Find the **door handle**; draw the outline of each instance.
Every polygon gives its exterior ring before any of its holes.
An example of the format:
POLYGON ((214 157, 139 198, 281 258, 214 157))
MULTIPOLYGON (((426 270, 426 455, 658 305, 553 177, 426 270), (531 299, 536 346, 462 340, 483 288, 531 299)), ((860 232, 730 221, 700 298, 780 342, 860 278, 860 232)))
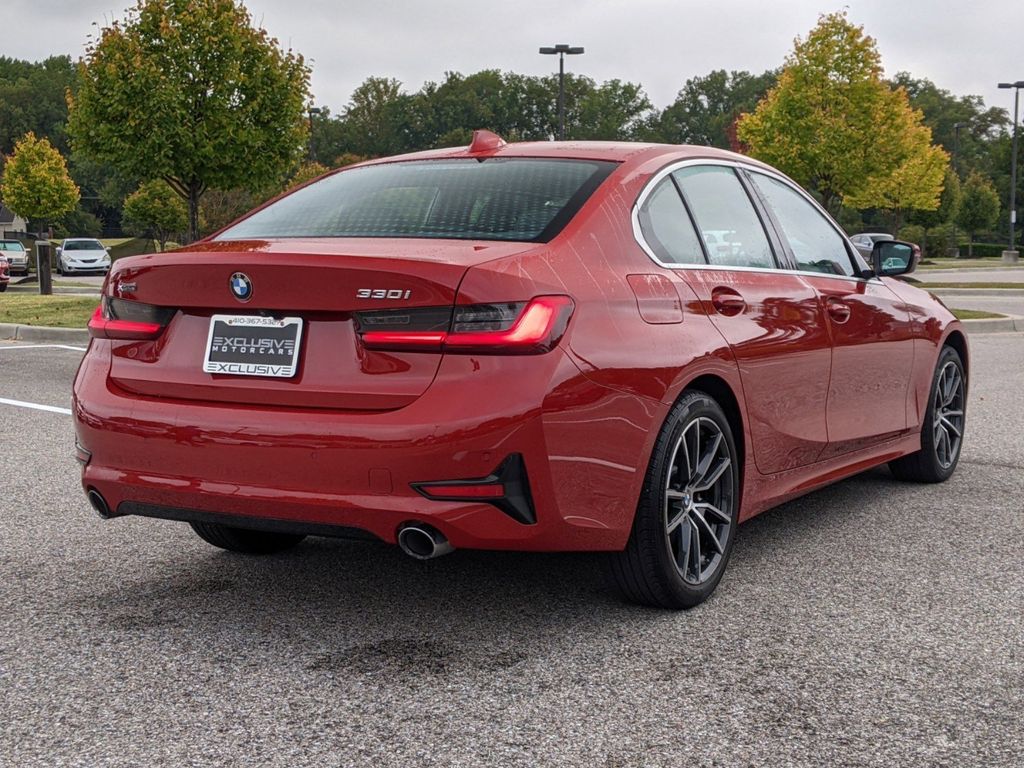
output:
POLYGON ((850 319, 851 313, 851 309, 849 305, 837 299, 829 298, 826 305, 829 316, 835 323, 840 324, 846 323, 850 319))
POLYGON ((731 288, 718 287, 712 290, 712 304, 718 313, 727 316, 734 316, 743 312, 746 307, 745 301, 741 295, 731 288))

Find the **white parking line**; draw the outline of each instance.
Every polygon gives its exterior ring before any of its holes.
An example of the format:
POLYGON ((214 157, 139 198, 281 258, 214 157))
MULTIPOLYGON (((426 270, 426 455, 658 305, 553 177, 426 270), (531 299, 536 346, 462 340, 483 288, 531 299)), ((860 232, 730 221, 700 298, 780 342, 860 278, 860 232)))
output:
POLYGON ((86 351, 86 348, 81 347, 57 344, 37 344, 35 345, 12 345, 8 346, 4 345, 0 345, 0 351, 18 349, 36 349, 49 348, 62 349, 82 352, 86 351))
POLYGON ((58 407, 15 400, 3 398, 0 398, 0 404, 38 410, 66 415, 71 415, 72 411, 67 408, 58 407))

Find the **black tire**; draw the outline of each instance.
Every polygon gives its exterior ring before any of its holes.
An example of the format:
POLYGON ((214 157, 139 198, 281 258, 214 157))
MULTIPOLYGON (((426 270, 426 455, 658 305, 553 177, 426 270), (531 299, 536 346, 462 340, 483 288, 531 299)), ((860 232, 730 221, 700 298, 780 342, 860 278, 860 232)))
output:
POLYGON ((234 527, 216 523, 194 522, 190 524, 195 533, 205 541, 217 547, 230 551, 249 554, 269 554, 279 552, 294 547, 304 539, 305 535, 253 530, 234 527))
POLYGON ((711 595, 721 578, 732 550, 738 518, 741 465, 730 426, 723 410, 715 400, 703 392, 691 391, 683 394, 668 416, 657 439, 642 490, 630 538, 624 551, 611 554, 607 560, 607 571, 611 582, 624 597, 632 602, 669 609, 686 609, 698 605, 711 595), (701 484, 693 472, 684 483, 678 461, 683 459, 690 468, 690 453, 696 454, 698 471, 704 454, 711 454, 711 460, 702 475, 705 481, 728 457, 728 468, 722 472, 713 491, 690 491, 691 487, 701 484), (688 517, 686 511, 709 506, 717 511, 714 519, 706 509, 700 512, 701 521, 688 517), (705 534, 714 538, 717 551, 702 550, 701 538, 705 534), (717 454, 712 450, 715 427, 722 437, 717 454), (702 551, 708 552, 707 577, 702 577, 702 551), (688 449, 694 438, 694 423, 696 427, 696 451, 688 449), (685 558, 681 537, 685 532, 687 537, 685 558), (670 518, 682 521, 672 530, 670 518), (702 445, 700 432, 703 424, 706 442, 702 445), (688 559, 696 551, 696 565, 688 559), (684 490, 670 490, 673 484, 684 490))
MULTIPOLYGON (((959 353, 950 346, 944 346, 939 356, 929 394, 928 404, 921 432, 921 450, 888 463, 895 478, 906 481, 929 483, 944 482, 954 473, 959 460, 962 446, 966 415, 967 379, 959 353), (935 416, 937 407, 941 407, 939 387, 948 366, 954 366, 961 383, 957 406, 960 413, 959 421, 948 428, 940 428, 949 436, 958 426, 960 434, 953 451, 943 457, 943 437, 937 435, 939 431, 935 416)), ((949 450, 951 444, 945 443, 945 451, 949 450)))
POLYGON ((0 293, 7 291, 8 283, 2 283, 4 284, 0 284, 0 293))

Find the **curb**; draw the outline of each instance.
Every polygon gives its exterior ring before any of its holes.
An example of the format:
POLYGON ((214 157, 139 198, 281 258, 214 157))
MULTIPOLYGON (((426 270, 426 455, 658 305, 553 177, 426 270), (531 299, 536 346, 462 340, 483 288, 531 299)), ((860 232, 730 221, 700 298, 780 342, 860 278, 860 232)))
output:
POLYGON ((965 331, 971 334, 1011 332, 1024 332, 1024 317, 1014 316, 1006 316, 999 318, 964 320, 960 321, 965 331))
POLYGON ((992 296, 1011 297, 1024 296, 1024 289, 1016 288, 929 288, 927 283, 919 283, 917 286, 937 295, 942 296, 992 296))
POLYGON ((42 342, 70 343, 87 344, 90 338, 88 330, 83 328, 62 328, 0 323, 0 340, 8 340, 42 342))

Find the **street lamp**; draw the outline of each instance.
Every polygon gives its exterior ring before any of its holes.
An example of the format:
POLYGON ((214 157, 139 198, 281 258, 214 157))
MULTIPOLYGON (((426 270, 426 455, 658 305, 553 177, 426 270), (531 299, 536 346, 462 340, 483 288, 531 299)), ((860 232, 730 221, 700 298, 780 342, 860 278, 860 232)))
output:
POLYGON ((565 140, 565 114, 564 91, 564 55, 579 55, 585 52, 583 47, 573 46, 565 44, 559 44, 552 47, 540 47, 539 53, 545 55, 559 55, 559 98, 558 102, 559 114, 559 140, 565 140))
POLYGON ((1010 204, 1010 219, 1009 250, 1003 253, 1003 262, 1015 263, 1018 259, 1018 254, 1015 248, 1016 202, 1017 133, 1020 88, 1024 88, 1024 79, 1011 83, 999 83, 998 88, 1007 89, 1015 89, 1014 102, 1013 133, 1011 163, 1010 204))
POLYGON ((954 131, 953 170, 959 177, 959 164, 958 160, 960 139, 960 130, 969 124, 965 122, 957 122, 952 125, 954 131))
MULTIPOLYGON (((952 168, 959 182, 960 177, 959 164, 959 153, 960 129, 969 125, 964 122, 957 122, 953 124, 954 134, 954 144, 952 160, 952 168)), ((955 253, 957 258, 959 258, 959 250, 957 242, 957 225, 955 219, 952 223, 951 237, 949 245, 949 253, 955 253)))
POLYGON ((309 136, 308 155, 310 163, 315 161, 314 150, 314 138, 313 134, 314 122, 314 118, 322 114, 322 109, 314 106, 308 108, 309 130, 309 136))

